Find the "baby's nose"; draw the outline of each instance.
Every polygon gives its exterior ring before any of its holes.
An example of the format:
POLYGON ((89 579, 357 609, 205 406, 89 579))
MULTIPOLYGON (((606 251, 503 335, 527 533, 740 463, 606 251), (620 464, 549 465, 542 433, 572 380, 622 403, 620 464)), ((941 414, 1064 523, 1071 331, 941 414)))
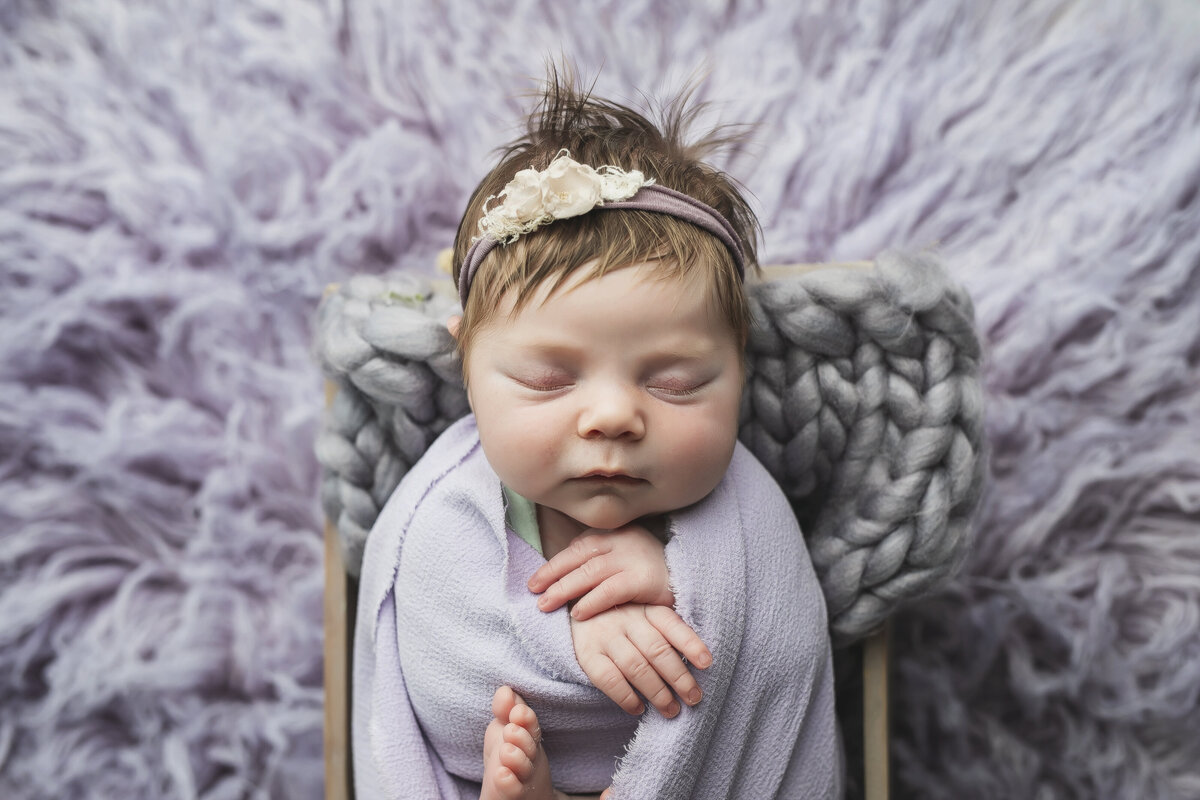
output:
POLYGON ((639 439, 645 435, 645 420, 639 392, 633 387, 610 387, 591 393, 579 419, 579 435, 584 438, 639 439))

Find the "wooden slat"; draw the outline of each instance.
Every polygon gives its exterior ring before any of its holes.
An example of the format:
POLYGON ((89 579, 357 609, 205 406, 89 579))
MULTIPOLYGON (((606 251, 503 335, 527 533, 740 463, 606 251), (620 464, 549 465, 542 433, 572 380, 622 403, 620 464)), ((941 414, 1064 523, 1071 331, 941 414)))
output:
POLYGON ((796 263, 780 265, 769 265, 761 266, 761 280, 766 281, 801 275, 820 270, 838 269, 847 270, 867 270, 874 267, 874 261, 856 261, 854 262, 803 263, 796 263))
POLYGON ((889 666, 890 624, 868 637, 863 644, 863 744, 864 800, 888 800, 890 793, 890 765, 889 756, 890 720, 889 689, 890 675, 889 666))
MULTIPOLYGON (((337 530, 332 522, 327 520, 324 529, 324 720, 325 800, 349 800, 352 796, 349 757, 349 675, 351 627, 348 623, 347 577, 337 530)), ((337 386, 331 382, 326 382, 325 394, 327 405, 332 402, 337 386)))

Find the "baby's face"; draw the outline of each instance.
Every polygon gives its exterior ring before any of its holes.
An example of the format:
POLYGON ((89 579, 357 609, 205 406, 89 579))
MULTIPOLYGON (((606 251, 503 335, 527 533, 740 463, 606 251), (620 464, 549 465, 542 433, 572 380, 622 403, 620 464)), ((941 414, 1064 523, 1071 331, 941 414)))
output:
POLYGON ((468 391, 486 457, 505 485, 535 503, 558 510, 589 528, 612 529, 647 515, 675 510, 701 500, 718 484, 728 468, 735 444, 742 379, 738 342, 726 324, 710 308, 702 280, 653 278, 653 266, 635 265, 586 282, 574 276, 551 297, 546 286, 512 319, 504 307, 476 334, 467 362, 468 391))

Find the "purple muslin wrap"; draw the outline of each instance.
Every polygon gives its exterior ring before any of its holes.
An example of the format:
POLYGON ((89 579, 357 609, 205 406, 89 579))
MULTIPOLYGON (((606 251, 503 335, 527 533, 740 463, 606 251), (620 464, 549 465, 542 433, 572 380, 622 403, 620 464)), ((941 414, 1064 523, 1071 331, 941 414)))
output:
POLYGON ((357 795, 361 798, 478 798, 482 773, 482 744, 495 688, 509 684, 538 712, 555 786, 566 792, 600 791, 611 783, 616 800, 690 798, 840 798, 843 765, 834 713, 833 676, 824 602, 797 524, 783 494, 763 467, 739 444, 725 479, 704 501, 671 515, 671 539, 665 551, 681 614, 713 651, 714 665, 696 673, 705 698, 670 721, 651 710, 638 718, 627 715, 590 684, 575 659, 566 610, 543 614, 524 583, 544 559, 505 527, 501 486, 480 448, 473 416, 450 427, 406 476, 380 515, 368 541, 361 577, 353 672, 353 753, 357 795))

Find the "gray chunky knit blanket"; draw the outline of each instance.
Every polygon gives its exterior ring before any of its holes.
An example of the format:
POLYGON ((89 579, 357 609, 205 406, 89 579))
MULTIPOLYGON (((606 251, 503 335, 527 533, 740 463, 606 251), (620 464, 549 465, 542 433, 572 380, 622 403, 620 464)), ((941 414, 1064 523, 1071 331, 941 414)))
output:
MULTIPOLYGON (((901 602, 922 595, 950 576, 965 552, 983 477, 979 350, 970 300, 935 259, 888 252, 869 268, 831 267, 750 285, 753 330, 747 349, 747 379, 740 418, 740 437, 781 485, 805 523, 806 539, 824 590, 835 640, 849 641, 879 627, 901 602)), ((321 498, 328 518, 337 522, 348 568, 357 575, 368 531, 397 483, 443 429, 468 412, 459 366, 444 322, 457 307, 435 295, 427 282, 403 273, 389 278, 356 277, 322 304, 315 348, 328 376, 341 386, 315 450, 326 471, 321 498)))
MULTIPOLYGON (((322 287, 358 275, 426 274, 450 239, 468 193, 517 124, 545 57, 565 52, 613 98, 666 94, 706 67, 707 122, 748 122, 752 141, 718 164, 746 184, 764 224, 763 264, 873 260, 889 248, 936 252, 975 303, 988 481, 960 572, 895 616, 895 773, 900 798, 1192 798, 1200 796, 1200 423, 1200 11, 1187 0, 893 0, 801 3, 529 2, 334 0, 5 1, 0 3, 0 798, 319 798, 321 777, 320 470, 311 444, 320 432, 322 378, 311 351, 322 287)), ((759 406, 771 426, 747 439, 819 442, 780 457, 815 480, 834 479, 820 459, 854 417, 829 394, 816 419, 759 406)), ((822 552, 825 573, 850 587, 839 620, 866 619, 882 588, 905 590, 876 548, 822 552)), ((819 389, 867 372, 833 353, 813 372, 766 358, 754 377, 769 387, 809 373, 819 389)), ((888 386, 883 441, 911 394, 888 386)), ((885 515, 913 498, 887 495, 854 513, 885 515)))

